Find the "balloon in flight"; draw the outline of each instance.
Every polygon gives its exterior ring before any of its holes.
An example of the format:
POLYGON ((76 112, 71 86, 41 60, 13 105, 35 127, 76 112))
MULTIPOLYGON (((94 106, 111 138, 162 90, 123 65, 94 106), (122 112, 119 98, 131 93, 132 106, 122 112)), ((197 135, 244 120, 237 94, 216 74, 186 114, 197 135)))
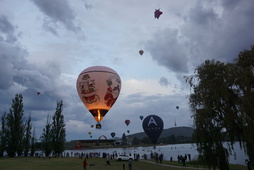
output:
POLYGON ((163 121, 159 116, 155 115, 150 115, 146 117, 143 121, 142 125, 145 132, 150 139, 154 145, 156 144, 159 137, 163 129, 164 125, 163 121))
POLYGON ((130 120, 125 120, 125 124, 128 126, 130 124, 130 120))
POLYGON ((142 120, 143 120, 143 116, 138 117, 142 120))
POLYGON ((161 11, 159 10, 161 9, 156 9, 154 13, 155 18, 159 19, 160 15, 164 13, 161 11))
POLYGON ((179 109, 179 106, 176 106, 176 109, 179 109))
POLYGON ((143 55, 144 51, 142 50, 140 50, 139 53, 141 55, 143 55))
POLYGON ((111 134, 111 138, 112 136, 114 139, 115 135, 115 132, 112 132, 111 134))
POLYGON ((117 72, 112 69, 108 67, 102 66, 93 66, 85 69, 80 73, 77 79, 76 86, 78 94, 81 100, 86 107, 93 116, 94 118, 98 123, 96 124, 96 128, 99 129, 101 128, 100 122, 105 116, 116 101, 120 93, 121 87, 121 81, 120 77, 117 73, 117 72))

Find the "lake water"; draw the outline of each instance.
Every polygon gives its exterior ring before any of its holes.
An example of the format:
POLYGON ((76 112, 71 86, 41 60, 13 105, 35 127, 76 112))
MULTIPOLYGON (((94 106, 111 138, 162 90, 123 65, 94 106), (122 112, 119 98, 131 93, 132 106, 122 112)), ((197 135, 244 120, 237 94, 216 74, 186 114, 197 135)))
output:
MULTIPOLYGON (((91 149, 77 150, 66 150, 65 153, 66 155, 67 153, 71 156, 74 156, 83 153, 100 153, 100 156, 102 156, 102 153, 107 153, 111 154, 116 153, 127 153, 140 154, 140 159, 144 159, 142 157, 145 153, 148 157, 149 160, 150 158, 151 152, 154 153, 163 154, 163 158, 164 160, 168 160, 172 157, 175 162, 177 160, 177 156, 180 155, 184 156, 185 154, 189 154, 191 155, 191 159, 197 159, 198 155, 197 148, 195 144, 176 144, 174 145, 170 145, 156 146, 156 148, 152 147, 140 147, 120 148, 91 149)), ((245 159, 247 159, 246 155, 242 149, 240 149, 239 143, 235 143, 234 146, 234 151, 229 157, 229 163, 232 164, 240 164, 245 165, 245 159)))

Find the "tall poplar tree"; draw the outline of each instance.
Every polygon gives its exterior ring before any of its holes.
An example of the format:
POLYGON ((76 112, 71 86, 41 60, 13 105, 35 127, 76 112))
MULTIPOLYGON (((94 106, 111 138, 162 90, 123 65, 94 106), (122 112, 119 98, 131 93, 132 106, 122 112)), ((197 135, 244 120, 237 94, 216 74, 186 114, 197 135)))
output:
POLYGON ((32 139, 31 132, 32 127, 31 122, 31 116, 30 113, 27 121, 25 125, 24 141, 24 156, 27 157, 31 147, 31 137, 32 139))
POLYGON ((7 131, 6 127, 7 129, 6 122, 6 113, 5 111, 1 118, 1 123, 0 138, 0 157, 3 157, 4 153, 6 149, 7 143, 7 133, 6 129, 7 131))
POLYGON ((21 155, 23 151, 23 142, 24 128, 23 117, 24 113, 23 106, 23 98, 22 94, 16 94, 14 99, 12 99, 12 104, 10 110, 9 108, 9 112, 6 117, 7 132, 8 138, 7 136, 8 141, 7 139, 8 146, 7 144, 7 150, 8 156, 13 157, 14 157, 17 152, 18 156, 22 156, 21 155))
POLYGON ((66 131, 65 127, 63 111, 63 101, 58 101, 57 104, 56 110, 54 116, 52 118, 52 130, 51 128, 52 134, 52 139, 53 149, 56 155, 60 156, 60 155, 65 149, 65 144, 66 138, 65 140, 66 135, 66 131))
POLYGON ((43 132, 40 138, 42 145, 42 149, 43 149, 46 156, 47 157, 51 154, 52 150, 52 134, 50 121, 50 117, 48 114, 47 119, 47 120, 44 130, 43 128, 43 132))
POLYGON ((29 156, 34 156, 34 155, 36 148, 36 144, 37 140, 35 134, 36 134, 35 129, 34 127, 31 140, 31 150, 30 151, 31 155, 29 156))

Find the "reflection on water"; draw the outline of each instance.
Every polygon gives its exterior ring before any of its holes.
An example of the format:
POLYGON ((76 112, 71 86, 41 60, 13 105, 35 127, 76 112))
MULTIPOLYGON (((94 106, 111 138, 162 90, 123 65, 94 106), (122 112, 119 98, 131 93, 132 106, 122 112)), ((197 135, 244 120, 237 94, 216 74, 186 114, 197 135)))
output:
MULTIPOLYGON (((140 158, 143 159, 142 155, 146 154, 150 160, 151 156, 151 153, 154 153, 163 154, 163 159, 166 160, 170 160, 171 156, 173 159, 173 161, 177 161, 177 156, 180 155, 184 156, 190 154, 192 160, 193 159, 197 159, 198 155, 197 148, 195 144, 176 144, 174 145, 170 145, 156 146, 156 148, 152 147, 138 147, 122 148, 118 148, 98 149, 94 149, 74 150, 66 150, 65 153, 69 153, 70 156, 74 156, 75 153, 89 153, 94 152, 101 153, 100 155, 105 152, 110 154, 115 153, 133 153, 140 154, 140 158)), ((247 159, 247 157, 242 149, 240 149, 239 143, 235 143, 234 146, 234 151, 230 154, 229 159, 229 163, 232 164, 240 164, 245 165, 245 159, 247 159)))

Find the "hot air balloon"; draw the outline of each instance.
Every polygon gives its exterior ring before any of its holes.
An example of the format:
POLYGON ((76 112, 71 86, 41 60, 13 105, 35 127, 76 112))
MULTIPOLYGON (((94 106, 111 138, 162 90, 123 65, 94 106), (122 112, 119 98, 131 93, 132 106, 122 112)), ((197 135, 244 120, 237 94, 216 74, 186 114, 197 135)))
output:
POLYGON ((159 19, 160 15, 164 13, 161 11, 159 10, 161 9, 156 9, 154 13, 155 18, 159 19))
POLYGON ((141 55, 143 55, 144 51, 142 50, 140 50, 139 53, 141 55))
POLYGON ((114 104, 116 101, 120 93, 121 87, 121 80, 118 74, 112 69, 108 67, 102 66, 93 66, 83 70, 79 75, 77 79, 76 86, 79 96, 83 103, 93 116, 98 123, 96 124, 96 128, 100 130, 101 126, 100 121, 104 118, 107 113, 114 104))
POLYGON ((130 133, 130 130, 127 130, 127 133, 130 133))
POLYGON ((115 136, 115 132, 112 132, 111 135, 114 139, 115 136))
POLYGON ((88 132, 88 133, 90 136, 90 138, 92 138, 92 134, 91 136, 92 132, 88 132))
POLYGON ((179 109, 179 106, 176 106, 176 109, 179 109))
POLYGON ((130 124, 130 120, 125 120, 125 124, 128 126, 130 124))
POLYGON ((143 116, 138 117, 142 120, 143 120, 143 116))
POLYGON ((146 117, 143 121, 142 125, 145 132, 150 139, 154 145, 156 144, 159 137, 163 129, 164 124, 162 119, 159 116, 155 115, 150 115, 146 117))
POLYGON ((37 95, 40 95, 40 92, 37 92, 37 95))

